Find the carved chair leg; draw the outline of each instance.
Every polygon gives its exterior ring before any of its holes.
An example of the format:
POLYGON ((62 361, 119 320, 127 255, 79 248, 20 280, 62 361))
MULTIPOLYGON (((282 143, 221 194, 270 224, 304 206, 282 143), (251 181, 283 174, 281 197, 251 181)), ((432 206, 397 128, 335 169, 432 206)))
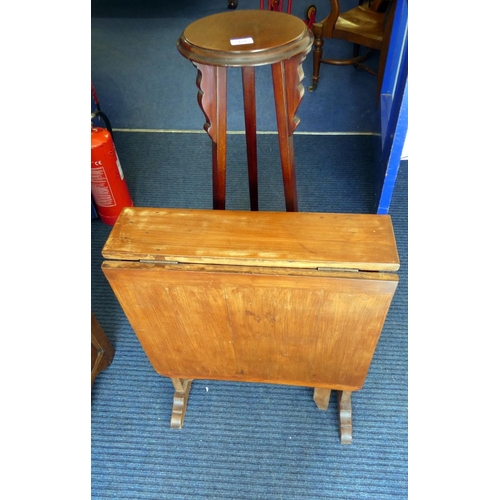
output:
POLYGON ((340 438, 341 444, 352 444, 352 414, 351 395, 351 391, 337 391, 337 396, 339 416, 339 424, 340 438))
POLYGON ((192 382, 193 381, 190 379, 171 378, 175 391, 173 399, 173 405, 171 419, 171 428, 178 429, 182 428, 186 411, 189 394, 192 382))
POLYGON ((360 45, 358 44, 353 44, 353 58, 355 58, 359 56, 360 52, 360 45))
POLYGON ((309 92, 315 91, 318 85, 321 61, 323 54, 323 47, 324 43, 323 39, 322 34, 315 34, 313 53, 313 66, 312 85, 307 88, 309 92))
POLYGON ((314 392, 313 399, 317 406, 321 410, 327 410, 329 405, 330 397, 331 393, 331 389, 319 388, 314 388, 314 392))

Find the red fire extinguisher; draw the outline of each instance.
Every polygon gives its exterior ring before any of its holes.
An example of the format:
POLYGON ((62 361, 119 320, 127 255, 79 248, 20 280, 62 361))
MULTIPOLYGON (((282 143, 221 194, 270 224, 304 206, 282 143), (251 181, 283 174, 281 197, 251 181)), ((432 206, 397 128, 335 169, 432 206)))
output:
POLYGON ((112 132, 109 121, 99 109, 91 115, 92 118, 98 115, 105 121, 107 128, 91 126, 91 191, 96 207, 97 212, 102 221, 109 225, 114 225, 123 208, 133 206, 133 202, 130 195, 113 141, 112 132))

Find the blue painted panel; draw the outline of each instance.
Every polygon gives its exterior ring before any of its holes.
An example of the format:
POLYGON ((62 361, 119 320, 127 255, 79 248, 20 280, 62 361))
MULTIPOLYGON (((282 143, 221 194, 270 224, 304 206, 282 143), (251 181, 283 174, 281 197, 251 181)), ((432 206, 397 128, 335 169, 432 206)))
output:
POLYGON ((400 70, 402 55, 402 49, 404 46, 407 35, 408 0, 396 0, 396 9, 394 15, 394 20, 391 33, 391 38, 388 51, 386 67, 381 88, 381 94, 393 95, 400 70))
POLYGON ((387 152, 383 152, 382 159, 387 153, 385 176, 380 195, 377 210, 377 214, 388 214, 393 191, 395 185, 404 145, 408 126, 408 84, 406 79, 403 92, 401 104, 395 111, 397 111, 397 118, 392 136, 392 140, 386 142, 390 148, 387 152))
POLYGON ((396 5, 387 62, 380 97, 380 113, 379 134, 376 138, 375 153, 375 196, 376 204, 375 209, 378 214, 387 214, 388 212, 406 136, 408 125, 408 89, 407 85, 408 65, 408 0, 396 0, 396 5))

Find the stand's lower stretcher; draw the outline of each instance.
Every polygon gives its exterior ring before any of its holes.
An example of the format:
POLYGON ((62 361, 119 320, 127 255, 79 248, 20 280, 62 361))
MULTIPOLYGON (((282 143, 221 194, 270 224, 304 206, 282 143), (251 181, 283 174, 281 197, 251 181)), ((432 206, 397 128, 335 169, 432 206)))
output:
POLYGON ((285 384, 313 387, 314 401, 321 410, 328 407, 331 390, 338 391, 341 443, 350 443, 352 439, 351 392, 362 388, 398 281, 399 260, 390 215, 223 211, 142 208, 124 208, 104 247, 102 269, 155 370, 161 375, 171 378, 175 389, 171 427, 182 428, 192 379, 209 379, 285 384))

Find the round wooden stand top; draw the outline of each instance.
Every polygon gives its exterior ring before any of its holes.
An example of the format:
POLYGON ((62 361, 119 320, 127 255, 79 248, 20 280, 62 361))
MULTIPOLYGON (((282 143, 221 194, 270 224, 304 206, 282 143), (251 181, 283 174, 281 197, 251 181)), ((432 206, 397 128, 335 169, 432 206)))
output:
POLYGON ((255 9, 249 10, 229 11, 205 17, 194 22, 187 27, 177 41, 177 46, 180 53, 189 60, 207 65, 237 67, 273 64, 286 59, 310 49, 313 42, 313 35, 303 20, 295 16, 281 12, 255 9))

